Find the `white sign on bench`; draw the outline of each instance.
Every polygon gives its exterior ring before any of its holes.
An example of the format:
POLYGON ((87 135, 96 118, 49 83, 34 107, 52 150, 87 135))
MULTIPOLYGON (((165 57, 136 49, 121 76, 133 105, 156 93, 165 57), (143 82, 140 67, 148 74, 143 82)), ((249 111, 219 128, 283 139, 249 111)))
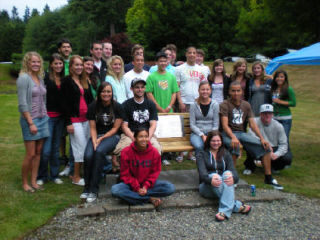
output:
POLYGON ((183 117, 179 115, 165 115, 163 116, 158 116, 157 128, 156 129, 155 134, 157 138, 167 138, 178 137, 182 137, 184 136, 183 125, 183 117))

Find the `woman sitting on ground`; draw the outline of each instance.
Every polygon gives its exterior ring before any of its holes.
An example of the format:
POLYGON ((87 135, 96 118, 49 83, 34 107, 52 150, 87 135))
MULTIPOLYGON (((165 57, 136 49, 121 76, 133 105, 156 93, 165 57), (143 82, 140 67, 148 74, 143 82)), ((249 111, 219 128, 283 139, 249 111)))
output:
POLYGON ((121 109, 122 109, 120 104, 113 100, 113 93, 111 84, 107 82, 102 82, 98 89, 97 96, 97 100, 90 104, 88 108, 87 117, 89 121, 91 137, 87 144, 84 156, 84 173, 85 185, 83 193, 80 196, 81 199, 86 199, 87 202, 92 202, 96 200, 99 188, 99 183, 101 179, 106 154, 111 153, 119 141, 120 137, 119 133, 119 129, 122 122, 121 109))
POLYGON ((213 131, 209 133, 205 143, 205 150, 199 152, 196 157, 197 159, 197 164, 200 180, 199 193, 206 198, 210 198, 219 197, 219 210, 215 217, 217 221, 223 221, 231 217, 232 212, 247 214, 251 211, 251 207, 239 201, 234 199, 234 184, 238 182, 238 176, 233 164, 232 158, 229 152, 224 147, 221 134, 217 131, 213 131))
MULTIPOLYGON (((206 81, 202 81, 199 85, 199 97, 190 107, 190 125, 191 131, 190 141, 192 145, 195 149, 195 154, 204 148, 204 144, 206 140, 208 132, 214 130, 218 130, 219 126, 219 104, 215 101, 211 99, 211 84, 206 81)), ((192 157, 191 160, 196 160, 195 157, 192 157)))
POLYGON ((134 133, 134 137, 135 141, 131 143, 131 145, 123 149, 121 153, 121 159, 120 178, 122 182, 112 186, 111 192, 113 196, 123 199, 131 205, 136 205, 143 204, 148 202, 152 203, 156 208, 163 202, 159 197, 170 196, 175 190, 174 185, 167 181, 157 180, 161 170, 161 158, 157 149, 153 147, 149 141, 149 133, 147 129, 141 128, 134 133))

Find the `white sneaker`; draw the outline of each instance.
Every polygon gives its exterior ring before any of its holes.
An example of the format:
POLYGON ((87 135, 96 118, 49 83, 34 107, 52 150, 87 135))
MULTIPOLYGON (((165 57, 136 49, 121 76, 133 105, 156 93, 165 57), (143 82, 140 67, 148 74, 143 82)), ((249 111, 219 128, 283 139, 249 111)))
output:
POLYGON ((85 186, 85 182, 83 178, 82 178, 77 182, 72 181, 72 185, 73 184, 80 186, 85 186))
POLYGON ((171 165, 171 163, 167 160, 166 159, 162 161, 162 164, 165 166, 171 165))
POLYGON ((89 193, 89 194, 86 200, 87 203, 91 203, 95 201, 97 198, 97 194, 93 193, 89 193))
POLYGON ((63 182, 60 178, 56 178, 56 180, 55 178, 53 182, 56 184, 60 184, 58 185, 63 184, 63 182))
POLYGON ((90 194, 85 192, 80 195, 80 199, 87 199, 89 195, 90 194))
POLYGON ((68 176, 70 172, 70 167, 68 166, 66 166, 63 171, 59 173, 59 176, 68 176))
POLYGON ((261 160, 254 160, 255 165, 258 167, 262 167, 263 166, 261 160))
POLYGON ((248 169, 246 169, 243 171, 243 175, 251 175, 252 174, 252 170, 248 169))
POLYGON ((41 180, 37 180, 36 182, 38 186, 39 184, 41 187, 44 183, 44 181, 40 179, 41 180))

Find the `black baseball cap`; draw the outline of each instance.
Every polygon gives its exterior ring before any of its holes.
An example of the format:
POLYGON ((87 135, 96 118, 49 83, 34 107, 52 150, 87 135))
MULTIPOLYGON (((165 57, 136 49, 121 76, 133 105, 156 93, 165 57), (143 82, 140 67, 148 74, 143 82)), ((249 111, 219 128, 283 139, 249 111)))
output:
POLYGON ((133 88, 137 83, 144 83, 142 84, 146 85, 146 81, 140 78, 134 78, 131 83, 131 87, 133 88))

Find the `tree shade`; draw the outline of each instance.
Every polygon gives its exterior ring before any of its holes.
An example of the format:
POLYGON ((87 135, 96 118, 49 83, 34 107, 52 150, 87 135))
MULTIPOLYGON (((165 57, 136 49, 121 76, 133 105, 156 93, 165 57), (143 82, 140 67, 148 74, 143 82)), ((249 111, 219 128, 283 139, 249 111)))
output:
POLYGON ((266 70, 267 74, 271 74, 279 67, 284 64, 293 65, 320 65, 320 42, 314 44, 307 47, 301 49, 295 52, 289 53, 285 55, 277 57, 273 59, 269 63, 266 68, 266 70))

